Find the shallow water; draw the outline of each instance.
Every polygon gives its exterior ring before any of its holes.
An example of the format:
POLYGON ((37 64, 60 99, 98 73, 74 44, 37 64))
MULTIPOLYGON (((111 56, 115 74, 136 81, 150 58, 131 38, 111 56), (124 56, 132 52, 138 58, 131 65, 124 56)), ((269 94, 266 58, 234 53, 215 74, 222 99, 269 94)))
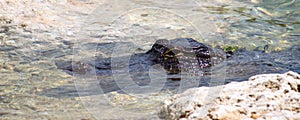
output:
MULTIPOLYGON (((178 0, 169 1, 126 0, 122 1, 104 1, 91 3, 95 9, 90 13, 74 10, 70 12, 56 13, 65 10, 61 7, 53 7, 52 4, 62 6, 63 4, 49 2, 47 15, 42 17, 52 16, 57 21, 47 22, 41 20, 37 22, 31 19, 36 26, 29 26, 24 28, 18 24, 10 23, 8 19, 1 19, 0 40, 0 73, 0 118, 7 119, 158 119, 157 112, 162 101, 166 98, 181 91, 174 91, 173 87, 179 85, 182 81, 169 81, 167 89, 160 92, 161 84, 166 76, 158 71, 152 71, 153 76, 163 75, 152 80, 159 79, 153 83, 153 87, 143 89, 139 87, 125 85, 122 91, 115 89, 116 84, 109 84, 117 76, 106 75, 96 75, 92 68, 90 72, 71 75, 58 68, 69 65, 61 61, 75 61, 94 66, 94 60, 110 57, 117 58, 121 56, 129 56, 135 53, 143 53, 150 49, 155 40, 163 38, 168 39, 183 37, 191 37, 212 46, 220 46, 225 49, 234 48, 246 48, 247 50, 236 51, 236 56, 230 59, 224 64, 217 65, 211 70, 216 70, 209 78, 203 78, 207 81, 199 84, 206 86, 210 86, 222 84, 232 81, 241 81, 252 75, 263 73, 283 72, 291 70, 299 73, 300 69, 299 62, 300 4, 298 0, 266 0, 256 3, 241 0, 235 1, 227 1, 217 0, 211 1, 201 0, 187 1, 178 0), (111 51, 112 46, 104 46, 103 43, 113 43, 125 42, 133 44, 127 49, 111 51), (49 24, 53 26, 45 29, 44 24, 49 24), (226 75, 223 70, 229 71, 226 75), (72 19, 71 23, 67 22, 72 19)), ((88 1, 76 1, 72 5, 88 3, 88 1)), ((125 84, 133 85, 134 84, 125 82, 125 84)))

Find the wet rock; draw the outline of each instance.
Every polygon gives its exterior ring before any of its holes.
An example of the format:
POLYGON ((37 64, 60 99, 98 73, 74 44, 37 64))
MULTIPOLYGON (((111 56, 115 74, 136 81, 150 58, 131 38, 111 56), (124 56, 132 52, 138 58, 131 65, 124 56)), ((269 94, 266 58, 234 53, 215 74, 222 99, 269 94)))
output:
POLYGON ((227 120, 250 119, 278 119, 282 120, 286 119, 293 120, 300 119, 300 75, 294 72, 289 71, 289 72, 282 74, 263 74, 250 77, 248 81, 240 82, 233 82, 226 85, 213 87, 203 87, 190 89, 180 94, 178 94, 164 101, 164 104, 161 110, 161 117, 167 119, 214 119, 227 120))
POLYGON ((0 33, 7 33, 9 31, 9 27, 7 26, 1 26, 0 29, 0 33))
POLYGON ((0 51, 5 51, 3 52, 8 51, 9 51, 17 49, 18 48, 14 46, 10 46, 0 45, 0 51))

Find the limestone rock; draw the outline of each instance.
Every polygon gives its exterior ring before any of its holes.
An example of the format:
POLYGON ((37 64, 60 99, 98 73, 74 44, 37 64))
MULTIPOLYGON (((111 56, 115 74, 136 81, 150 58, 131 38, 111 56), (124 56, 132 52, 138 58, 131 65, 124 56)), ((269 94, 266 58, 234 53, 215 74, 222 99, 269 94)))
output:
POLYGON ((175 95, 164 101, 160 114, 163 119, 172 119, 189 120, 198 119, 209 120, 213 119, 224 120, 250 120, 255 119, 262 120, 266 119, 271 120, 293 120, 300 119, 300 75, 292 71, 282 74, 263 74, 250 77, 248 81, 240 82, 233 82, 226 85, 211 87, 202 87, 189 89, 182 93, 175 95))

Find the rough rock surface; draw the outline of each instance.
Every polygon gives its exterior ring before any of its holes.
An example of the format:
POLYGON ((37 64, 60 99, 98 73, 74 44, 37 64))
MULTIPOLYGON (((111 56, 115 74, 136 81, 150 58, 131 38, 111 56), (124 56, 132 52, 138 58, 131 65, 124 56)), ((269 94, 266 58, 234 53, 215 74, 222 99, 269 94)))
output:
POLYGON ((249 78, 249 80, 244 82, 234 82, 226 85, 213 87, 203 87, 190 89, 180 94, 178 94, 164 101, 164 104, 161 110, 161 117, 168 119, 179 119, 183 120, 188 119, 199 119, 208 120, 212 119, 225 120, 250 120, 255 119, 262 120, 266 119, 279 120, 300 120, 300 75, 292 71, 282 74, 267 74, 257 75, 249 78))

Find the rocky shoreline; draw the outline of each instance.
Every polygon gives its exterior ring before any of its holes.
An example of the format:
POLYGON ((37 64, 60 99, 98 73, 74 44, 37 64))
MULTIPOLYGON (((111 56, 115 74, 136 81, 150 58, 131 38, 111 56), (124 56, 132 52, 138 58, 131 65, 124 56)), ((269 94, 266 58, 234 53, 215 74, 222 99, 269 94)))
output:
POLYGON ((293 120, 300 119, 300 75, 294 72, 290 71, 283 74, 263 74, 250 77, 248 81, 240 82, 233 82, 226 85, 211 87, 202 87, 189 89, 182 93, 175 95, 164 101, 161 111, 161 117, 165 119, 169 119, 192 120, 197 119, 211 120, 215 119, 222 120, 241 120, 239 119, 248 120, 257 119, 262 120, 266 119, 271 120, 293 120))

